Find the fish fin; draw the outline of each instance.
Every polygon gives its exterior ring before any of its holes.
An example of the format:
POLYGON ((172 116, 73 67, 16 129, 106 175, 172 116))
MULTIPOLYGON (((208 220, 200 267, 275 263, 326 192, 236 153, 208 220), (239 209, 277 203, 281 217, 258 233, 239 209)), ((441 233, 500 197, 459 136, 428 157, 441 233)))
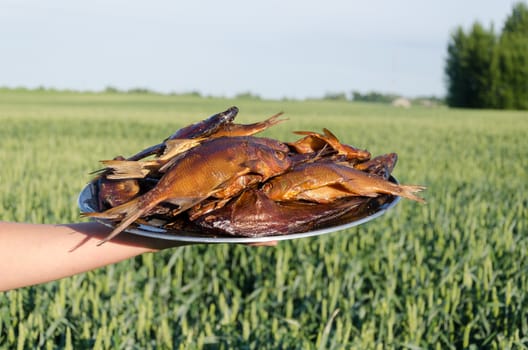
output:
POLYGON ((133 206, 137 205, 139 197, 131 200, 118 206, 114 207, 102 212, 85 212, 81 213, 81 217, 86 217, 102 219, 116 220, 121 218, 129 212, 133 206))
POLYGON ((166 160, 170 159, 193 148, 201 143, 205 138, 197 138, 195 139, 172 139, 165 141, 165 149, 163 155, 158 159, 166 160))
POLYGON ((109 169, 105 168, 101 168, 96 170, 95 170, 89 173, 91 175, 99 175, 106 171, 107 170, 109 169))
POLYGON ((336 142, 339 142, 338 138, 331 132, 326 128, 323 128, 323 134, 318 133, 313 131, 295 131, 292 133, 299 135, 303 135, 316 137, 321 139, 327 142, 330 140, 332 140, 336 142))
POLYGON ((329 139, 333 140, 335 142, 340 143, 340 142, 335 134, 332 133, 329 129, 325 128, 323 128, 323 132, 326 138, 329 139))
POLYGON ((311 131, 293 131, 294 134, 300 135, 313 136, 317 136, 315 137, 319 136, 319 134, 315 132, 311 131))
MULTIPOLYGON (((178 215, 186 210, 190 209, 195 207, 209 197, 191 197, 187 198, 177 197, 179 198, 169 199, 162 202, 166 203, 170 203, 179 207, 175 210, 171 211, 171 216, 175 216, 178 215)), ((201 215, 201 211, 199 214, 193 214, 191 211, 190 215, 190 219, 193 220, 197 216, 201 215), (194 215, 194 218, 191 216, 194 215)))
POLYGON ((177 157, 189 150, 201 144, 201 142, 205 140, 205 138, 198 138, 194 139, 171 139, 166 141, 167 147, 166 152, 160 157, 160 161, 164 163, 158 170, 160 173, 164 173, 174 165, 181 158, 177 157))
POLYGON ((150 171, 148 167, 157 164, 151 161, 145 162, 134 161, 120 160, 104 160, 100 162, 110 169, 111 169, 111 173, 105 176, 109 179, 124 179, 145 178, 150 171))
POLYGON ((191 204, 191 206, 200 202, 206 199, 209 196, 202 196, 198 197, 180 197, 171 199, 167 199, 162 202, 169 203, 175 205, 176 205, 181 208, 184 207, 189 207, 189 203, 193 203, 195 204, 191 204))

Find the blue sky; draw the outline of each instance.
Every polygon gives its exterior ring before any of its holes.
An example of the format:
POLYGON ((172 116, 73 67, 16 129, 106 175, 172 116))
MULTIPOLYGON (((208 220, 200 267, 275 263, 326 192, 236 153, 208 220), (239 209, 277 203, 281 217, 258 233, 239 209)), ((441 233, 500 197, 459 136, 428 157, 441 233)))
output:
POLYGON ((198 91, 204 95, 229 96, 248 91, 266 98, 296 98, 319 97, 331 92, 374 91, 397 93, 405 96, 430 95, 442 96, 446 93, 443 70, 449 33, 458 25, 468 28, 476 19, 486 26, 494 24, 496 31, 500 29, 516 0, 452 0, 434 1, 404 0, 350 1, 340 0, 312 1, 308 0, 252 2, 237 0, 209 1, 126 1, 122 0, 68 1, 64 0, 30 1, 0 0, 0 86, 51 87, 62 89, 101 90, 108 86, 124 89, 142 87, 163 92, 181 92, 198 91))

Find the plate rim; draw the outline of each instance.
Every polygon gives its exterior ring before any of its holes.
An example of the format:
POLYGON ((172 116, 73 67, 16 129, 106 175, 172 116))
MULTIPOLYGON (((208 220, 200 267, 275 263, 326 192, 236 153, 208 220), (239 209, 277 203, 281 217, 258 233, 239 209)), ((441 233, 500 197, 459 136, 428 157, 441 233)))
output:
MULTIPOLYGON (((125 229, 122 231, 141 236, 163 240, 191 243, 229 243, 233 244, 246 243, 262 243, 276 241, 280 241, 319 236, 352 228, 376 219, 398 204, 401 199, 401 196, 392 196, 395 198, 384 207, 372 214, 357 220, 343 224, 334 226, 321 228, 305 232, 287 234, 256 237, 245 237, 213 236, 209 237, 192 235, 185 235, 185 232, 180 233, 152 226, 140 224, 137 228, 131 227, 125 229)), ((94 182, 90 182, 81 190, 78 196, 77 203, 81 212, 95 212, 96 210, 87 204, 87 201, 93 197, 94 182), (85 198, 91 195, 91 197, 85 198)), ((105 219, 92 218, 92 220, 100 223, 110 228, 116 227, 112 223, 105 219)), ((398 184, 398 182, 392 175, 389 180, 398 184)))

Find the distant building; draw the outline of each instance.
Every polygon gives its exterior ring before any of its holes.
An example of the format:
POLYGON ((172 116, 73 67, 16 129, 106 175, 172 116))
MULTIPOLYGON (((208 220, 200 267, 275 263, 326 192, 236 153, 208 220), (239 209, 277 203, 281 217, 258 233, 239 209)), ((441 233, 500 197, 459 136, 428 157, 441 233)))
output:
POLYGON ((409 108, 411 107, 411 103, 410 100, 407 99, 402 97, 401 97, 394 99, 392 102, 392 106, 396 107, 409 108))
POLYGON ((437 103, 433 101, 428 99, 423 99, 425 100, 421 100, 420 103, 422 106, 430 108, 438 106, 437 105, 437 103))

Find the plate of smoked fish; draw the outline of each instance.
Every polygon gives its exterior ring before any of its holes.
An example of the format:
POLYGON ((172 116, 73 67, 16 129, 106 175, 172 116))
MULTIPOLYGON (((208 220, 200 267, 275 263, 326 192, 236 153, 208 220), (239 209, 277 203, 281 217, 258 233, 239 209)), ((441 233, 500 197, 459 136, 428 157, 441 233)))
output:
POLYGON ((309 237, 347 229, 375 219, 397 204, 401 198, 424 202, 416 193, 426 188, 416 185, 401 185, 391 174, 398 158, 394 152, 374 157, 366 150, 342 143, 329 129, 323 129, 321 133, 312 131, 293 131, 301 137, 291 143, 255 135, 283 121, 280 113, 263 121, 251 124, 234 123, 239 108, 233 107, 178 130, 160 143, 147 148, 127 158, 120 156, 102 162, 103 168, 95 172, 95 176, 81 191, 78 202, 82 217, 91 218, 112 228, 112 232, 99 243, 104 243, 124 231, 153 238, 198 243, 255 243, 309 237))

